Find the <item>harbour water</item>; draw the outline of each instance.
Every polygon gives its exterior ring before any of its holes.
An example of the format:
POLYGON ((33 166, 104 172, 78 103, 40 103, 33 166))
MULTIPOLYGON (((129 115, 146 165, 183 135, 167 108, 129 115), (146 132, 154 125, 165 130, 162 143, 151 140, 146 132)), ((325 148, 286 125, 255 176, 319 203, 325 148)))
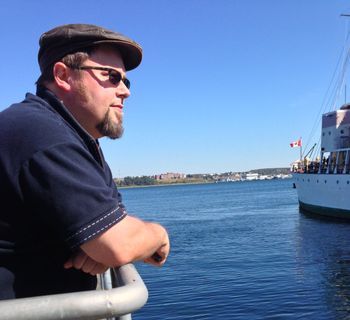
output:
POLYGON ((160 269, 140 263, 135 264, 149 290, 149 300, 141 310, 133 314, 134 320, 212 319, 350 319, 350 223, 314 218, 299 212, 296 191, 292 187, 292 179, 280 180, 243 182, 127 189, 120 190, 128 211, 148 220, 159 221, 168 229, 172 243, 171 255, 166 265, 160 269))

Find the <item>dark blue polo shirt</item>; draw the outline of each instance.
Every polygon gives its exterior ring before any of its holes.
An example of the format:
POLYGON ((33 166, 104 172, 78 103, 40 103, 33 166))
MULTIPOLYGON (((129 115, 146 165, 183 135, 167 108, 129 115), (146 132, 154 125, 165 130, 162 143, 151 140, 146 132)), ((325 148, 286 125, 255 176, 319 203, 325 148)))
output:
POLYGON ((94 289, 96 285, 96 278, 75 269, 64 269, 63 264, 78 247, 103 232, 124 218, 126 213, 109 168, 103 157, 97 141, 90 136, 75 120, 60 101, 47 89, 39 87, 37 95, 27 94, 24 101, 13 105, 0 113, 0 292, 0 299, 42 295, 94 289))

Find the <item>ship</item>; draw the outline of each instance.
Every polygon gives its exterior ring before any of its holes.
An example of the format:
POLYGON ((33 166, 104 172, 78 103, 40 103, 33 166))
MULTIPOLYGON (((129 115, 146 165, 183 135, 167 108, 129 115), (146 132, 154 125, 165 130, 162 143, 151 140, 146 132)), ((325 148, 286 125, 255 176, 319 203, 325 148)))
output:
MULTIPOLYGON (((344 46, 339 61, 343 61, 343 63, 338 63, 334 75, 339 75, 333 77, 332 82, 329 88, 333 87, 330 96, 324 99, 328 104, 323 105, 320 114, 322 114, 321 134, 318 138, 318 142, 306 154, 302 154, 302 148, 301 137, 298 141, 291 143, 291 147, 300 147, 300 158, 291 165, 292 176, 294 180, 293 185, 297 191, 299 206, 302 211, 333 217, 350 219, 350 103, 347 102, 346 95, 346 72, 350 58, 350 33, 348 29, 344 46), (342 99, 343 93, 345 98, 342 104, 338 102, 342 99), (326 108, 329 110, 324 112, 326 108)), ((350 15, 341 15, 343 16, 350 17, 350 15)))
POLYGON ((350 219, 350 115, 350 104, 344 104, 340 109, 332 112, 328 112, 322 115, 322 125, 320 154, 313 161, 304 155, 301 160, 295 161, 292 165, 292 174, 297 192, 299 204, 300 208, 305 211, 322 215, 350 219))

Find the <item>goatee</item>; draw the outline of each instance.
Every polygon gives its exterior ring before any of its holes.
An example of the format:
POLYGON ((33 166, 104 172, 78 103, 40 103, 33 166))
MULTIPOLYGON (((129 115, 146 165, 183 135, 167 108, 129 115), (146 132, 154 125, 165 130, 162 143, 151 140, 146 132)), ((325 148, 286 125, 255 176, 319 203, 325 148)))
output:
POLYGON ((112 139, 116 139, 122 137, 124 130, 122 123, 122 117, 121 115, 117 113, 117 123, 110 119, 110 109, 108 109, 102 122, 97 125, 96 128, 98 129, 102 136, 104 136, 108 137, 112 139))

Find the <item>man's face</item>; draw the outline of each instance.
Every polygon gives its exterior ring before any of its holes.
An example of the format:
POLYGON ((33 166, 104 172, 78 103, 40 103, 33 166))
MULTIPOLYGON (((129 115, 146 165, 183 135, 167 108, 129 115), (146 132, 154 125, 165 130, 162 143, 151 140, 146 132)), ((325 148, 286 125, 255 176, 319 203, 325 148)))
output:
MULTIPOLYGON (((80 124, 95 138, 99 138, 105 136, 115 139, 121 137, 123 132, 123 126, 122 124, 123 116, 124 101, 131 93, 122 80, 114 84, 110 81, 109 72, 105 70, 86 69, 84 70, 75 70, 75 77, 73 73, 71 100, 71 105, 74 105, 73 114, 80 124)), ((121 74, 124 79, 125 75, 125 69, 122 58, 115 50, 107 46, 103 46, 95 51, 82 65, 82 67, 100 67, 113 69, 121 74)))

